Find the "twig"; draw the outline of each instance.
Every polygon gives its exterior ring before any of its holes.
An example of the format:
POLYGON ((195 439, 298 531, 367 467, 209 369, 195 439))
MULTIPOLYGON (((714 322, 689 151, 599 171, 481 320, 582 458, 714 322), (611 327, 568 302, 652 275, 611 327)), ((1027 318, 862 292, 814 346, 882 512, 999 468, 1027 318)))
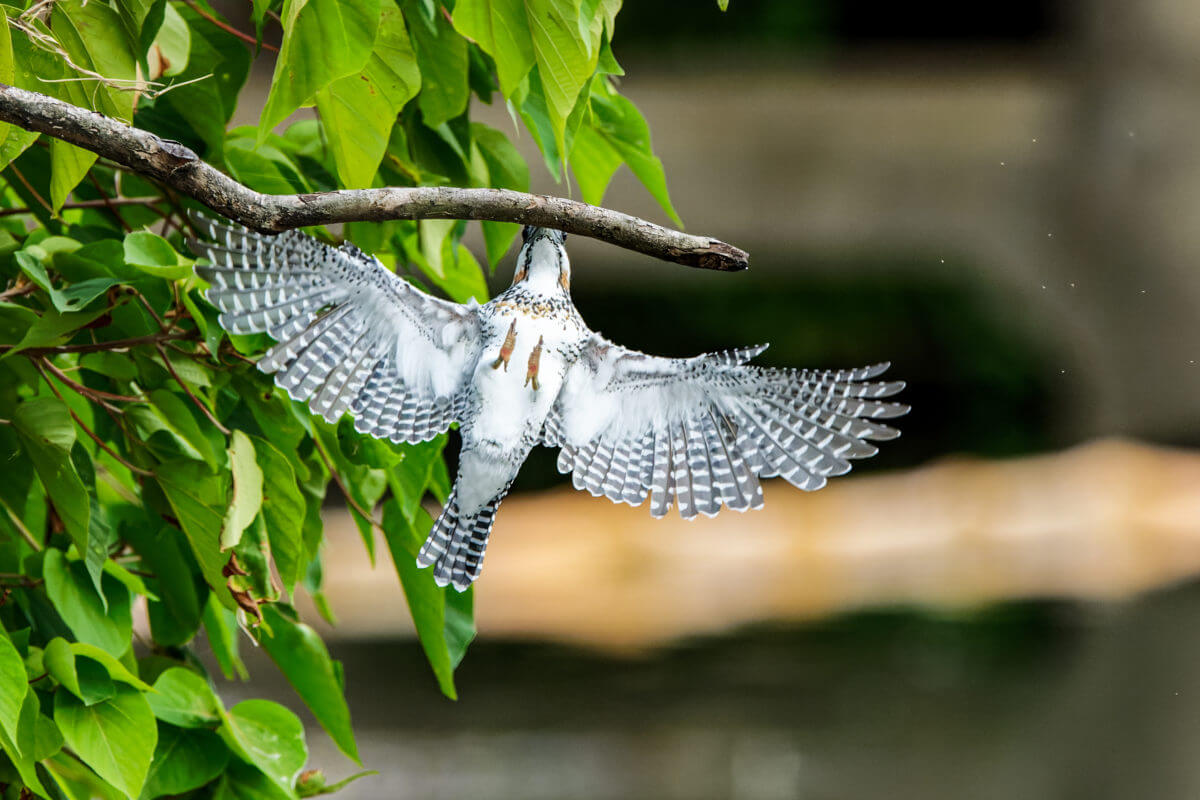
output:
POLYGON ((47 358, 34 356, 29 358, 39 370, 46 369, 62 382, 78 394, 93 400, 110 400, 118 402, 133 402, 137 403, 144 402, 143 398, 132 396, 116 394, 88 387, 73 380, 55 366, 47 358))
MULTIPOLYGON (((197 331, 172 331, 138 337, 83 344, 28 348, 20 352, 28 356, 35 356, 68 353, 82 353, 108 351, 124 351, 135 346, 163 341, 196 338, 197 331)), ((0 353, 12 349, 15 345, 0 345, 0 353)))
MULTIPOLYGON (((152 204, 162 202, 163 198, 110 198, 106 199, 89 200, 66 203, 62 206, 62 210, 135 205, 143 205, 150 206, 154 211, 152 204)), ((0 210, 0 217, 35 213, 29 208, 9 208, 0 210)), ((125 221, 121 220, 123 226, 125 221)))
POLYGON ((399 219, 460 219, 505 221, 556 229, 601 240, 645 254, 694 267, 730 271, 747 268, 749 254, 720 240, 680 232, 619 212, 563 198, 490 188, 421 187, 348 190, 295 195, 267 195, 252 190, 201 161, 190 148, 109 118, 38 93, 0 84, 0 119, 75 144, 154 179, 198 201, 222 215, 261 232, 276 233, 299 227, 355 221, 379 221, 399 219))
POLYGON ((34 198, 40 204, 48 211, 53 212, 53 208, 37 191, 14 164, 10 163, 8 167, 14 174, 19 181, 34 198))
POLYGON ((1 497, 0 500, 0 507, 3 507, 13 524, 21 535, 35 552, 42 550, 42 546, 21 519, 7 504, 1 497))
MULTIPOLYGON (((65 405, 74 421, 106 452, 119 463, 132 473, 147 477, 151 477, 154 473, 139 467, 131 463, 117 453, 86 425, 65 400, 44 369, 42 365, 55 369, 49 362, 44 360, 32 362, 57 398, 65 405)), ((57 372, 60 377, 61 372, 57 372)))
POLYGON ((28 282, 0 292, 0 301, 7 300, 11 298, 18 297, 34 292, 39 288, 38 285, 32 282, 28 282))
POLYGON ((226 436, 230 435, 231 431, 216 419, 215 415, 198 399, 182 379, 171 363, 163 344, 159 341, 157 348, 167 369, 188 397, 219 431, 226 436))
POLYGON ((312 436, 317 452, 337 484, 348 505, 372 526, 383 532, 382 523, 374 518, 371 513, 365 510, 352 496, 333 464, 318 436, 312 436))
POLYGON ((279 52, 279 48, 264 42, 260 42, 254 37, 240 31, 214 17, 201 8, 194 0, 184 0, 185 4, 202 17, 226 32, 252 45, 258 46, 260 43, 262 47, 273 52, 279 52))

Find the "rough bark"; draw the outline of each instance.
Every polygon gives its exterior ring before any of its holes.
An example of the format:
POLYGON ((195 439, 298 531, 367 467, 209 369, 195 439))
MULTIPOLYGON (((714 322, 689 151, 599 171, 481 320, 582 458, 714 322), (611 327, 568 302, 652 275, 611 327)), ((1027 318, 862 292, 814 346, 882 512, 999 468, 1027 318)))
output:
POLYGON ((356 221, 378 221, 398 219, 461 219, 502 221, 552 228, 605 241, 631 250, 689 266, 728 272, 748 268, 748 253, 716 239, 683 233, 616 211, 559 197, 488 188, 425 187, 348 190, 295 195, 269 195, 254 191, 200 160, 196 153, 182 145, 121 122, 38 93, 0 84, 0 120, 74 144, 150 177, 203 204, 219 214, 261 232, 278 232, 303 226, 356 221))

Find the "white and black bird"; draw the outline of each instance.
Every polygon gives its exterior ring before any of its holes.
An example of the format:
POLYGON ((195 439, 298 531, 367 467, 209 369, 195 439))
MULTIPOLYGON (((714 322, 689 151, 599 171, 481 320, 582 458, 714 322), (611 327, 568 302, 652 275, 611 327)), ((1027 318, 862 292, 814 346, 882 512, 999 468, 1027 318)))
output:
POLYGON ((636 506, 649 499, 651 515, 662 518, 675 504, 684 518, 762 507, 761 478, 780 476, 799 489, 815 490, 877 450, 869 440, 892 440, 899 431, 878 421, 907 413, 907 406, 885 400, 903 388, 902 382, 876 382, 888 364, 838 371, 771 369, 747 365, 766 345, 682 358, 655 357, 618 346, 588 328, 572 302, 565 233, 527 226, 510 288, 485 304, 457 304, 425 294, 349 243, 333 248, 295 230, 271 237, 197 216, 194 223, 209 241, 192 241, 192 249, 211 263, 195 269, 211 285, 206 298, 220 310, 220 324, 231 333, 267 332, 277 342, 257 364, 292 396, 331 423, 349 412, 358 431, 398 443, 426 442, 458 422, 463 442, 455 485, 416 561, 422 567, 434 566, 436 583, 464 590, 477 578, 498 507, 534 445, 559 446, 558 469, 573 474, 574 487, 636 506))

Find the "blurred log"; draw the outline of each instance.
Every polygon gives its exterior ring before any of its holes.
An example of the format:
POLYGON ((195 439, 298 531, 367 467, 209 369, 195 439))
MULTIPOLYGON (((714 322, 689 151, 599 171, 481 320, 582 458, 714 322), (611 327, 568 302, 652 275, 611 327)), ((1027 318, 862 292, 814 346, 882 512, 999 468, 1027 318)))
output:
MULTIPOLYGON (((773 481, 763 511, 686 522, 676 517, 653 521, 645 508, 617 506, 568 489, 514 497, 504 503, 475 597, 481 636, 559 640, 612 649, 636 649, 758 622, 791 622, 873 606, 905 604, 958 608, 1008 599, 1039 596, 1090 599, 1118 598, 1200 574, 1200 453, 1105 440, 1057 454, 995 462, 957 458, 906 472, 837 480, 818 493, 805 494, 773 481)), ((410 630, 404 599, 387 558, 371 571, 353 524, 344 513, 332 512, 326 521, 330 538, 325 571, 328 595, 341 620, 334 637, 390 636, 410 630)))

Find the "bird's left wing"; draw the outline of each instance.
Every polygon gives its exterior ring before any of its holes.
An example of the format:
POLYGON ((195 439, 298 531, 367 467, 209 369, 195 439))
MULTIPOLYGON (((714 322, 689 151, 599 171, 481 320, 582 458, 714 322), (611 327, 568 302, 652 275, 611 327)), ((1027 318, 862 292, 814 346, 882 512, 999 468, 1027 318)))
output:
POLYGON ((359 431, 398 442, 422 442, 445 430, 462 412, 470 369, 479 344, 478 304, 462 305, 435 298, 416 288, 349 243, 333 248, 295 230, 269 237, 196 215, 192 221, 207 240, 190 240, 191 249, 211 263, 197 266, 196 273, 213 285, 205 295, 220 311, 220 325, 233 334, 265 332, 278 341, 257 364, 262 371, 276 374, 276 382, 296 400, 307 400, 312 410, 332 423, 349 410, 359 431))
POLYGON ((908 407, 881 399, 900 391, 902 382, 873 382, 889 365, 838 371, 784 370, 746 366, 765 346, 707 354, 688 359, 660 358, 625 349, 596 336, 586 344, 579 359, 571 366, 545 427, 544 444, 561 447, 558 465, 561 472, 572 472, 575 487, 637 506, 649 496, 652 515, 662 517, 676 501, 682 516, 715 515, 723 505, 740 511, 763 505, 759 477, 781 476, 800 489, 818 490, 830 476, 848 472, 851 460, 873 455, 877 450, 868 440, 894 439, 899 432, 875 420, 903 415, 908 407))

